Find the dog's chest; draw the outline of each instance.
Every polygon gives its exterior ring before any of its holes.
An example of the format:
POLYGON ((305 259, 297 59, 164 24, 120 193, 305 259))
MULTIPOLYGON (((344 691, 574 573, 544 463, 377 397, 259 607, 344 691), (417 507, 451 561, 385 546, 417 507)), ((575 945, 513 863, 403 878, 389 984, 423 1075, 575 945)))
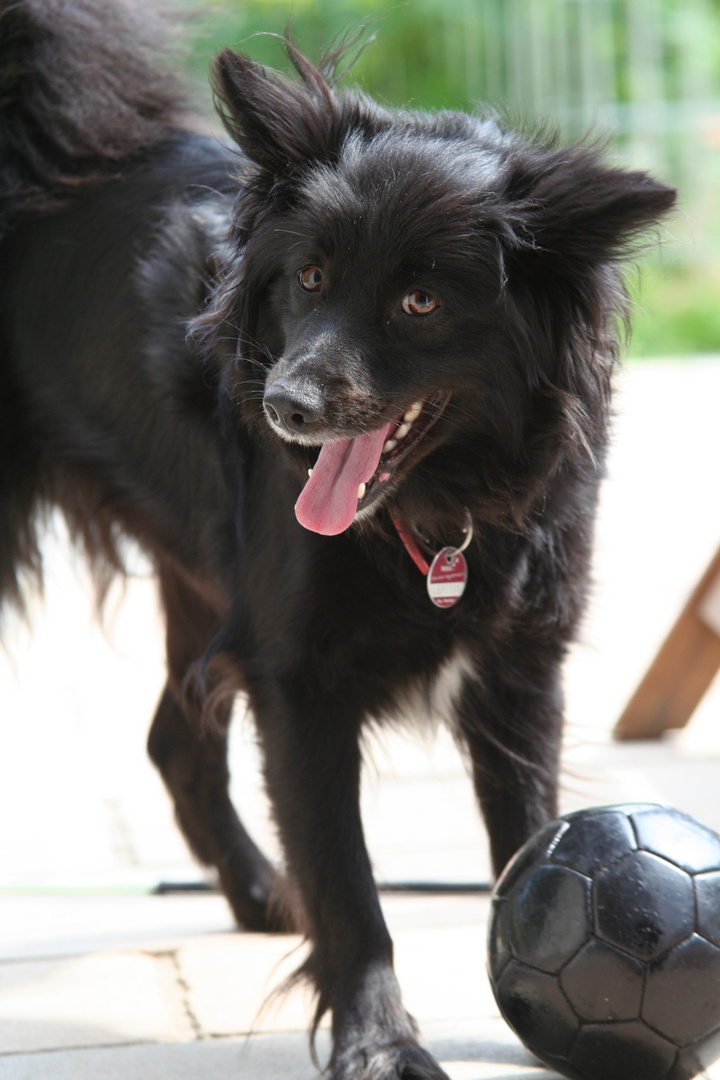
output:
POLYGON ((399 691, 395 698, 394 707, 389 712, 392 719, 417 725, 435 725, 440 721, 454 726, 457 709, 460 703, 463 691, 469 681, 478 680, 477 668, 465 646, 456 646, 447 658, 441 662, 433 673, 415 678, 399 691))

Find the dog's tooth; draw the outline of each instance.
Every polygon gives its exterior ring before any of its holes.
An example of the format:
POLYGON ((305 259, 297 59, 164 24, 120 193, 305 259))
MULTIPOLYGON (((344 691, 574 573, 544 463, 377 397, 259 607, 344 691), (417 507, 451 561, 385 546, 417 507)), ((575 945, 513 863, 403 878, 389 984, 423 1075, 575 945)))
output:
POLYGON ((408 423, 412 423, 419 416, 422 411, 423 405, 423 401, 416 401, 404 414, 403 419, 408 423))
POLYGON ((366 485, 364 482, 359 485, 358 490, 358 501, 362 499, 366 492, 366 485))
POLYGON ((411 423, 403 423, 395 432, 395 437, 397 440, 401 440, 406 437, 409 432, 411 428, 411 423))
POLYGON ((383 447, 383 453, 388 453, 396 447, 398 443, 397 439, 388 439, 385 443, 383 447))
POLYGON ((312 468, 308 468, 307 473, 308 471, 308 477, 311 477, 313 472, 313 470, 312 468))

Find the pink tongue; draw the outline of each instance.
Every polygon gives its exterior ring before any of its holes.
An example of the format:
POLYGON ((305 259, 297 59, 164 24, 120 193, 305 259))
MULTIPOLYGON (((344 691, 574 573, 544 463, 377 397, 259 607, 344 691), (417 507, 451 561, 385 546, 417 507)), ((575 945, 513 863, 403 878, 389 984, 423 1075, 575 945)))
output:
POLYGON ((391 420, 381 428, 355 438, 326 443, 322 446, 319 457, 295 507, 298 522, 307 529, 325 535, 335 535, 341 533, 351 525, 355 517, 358 499, 358 488, 361 483, 367 483, 376 471, 384 445, 396 423, 391 420))

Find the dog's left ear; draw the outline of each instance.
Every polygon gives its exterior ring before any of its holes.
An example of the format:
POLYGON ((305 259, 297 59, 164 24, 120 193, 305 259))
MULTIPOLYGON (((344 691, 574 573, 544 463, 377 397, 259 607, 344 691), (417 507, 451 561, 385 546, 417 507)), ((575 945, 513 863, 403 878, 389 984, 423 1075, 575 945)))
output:
POLYGON ((512 237, 510 246, 523 249, 525 267, 530 260, 527 252, 536 252, 538 269, 548 270, 551 262, 556 272, 576 273, 579 269, 631 254, 634 241, 674 206, 676 190, 660 183, 643 172, 611 168, 602 163, 600 150, 594 147, 577 147, 572 149, 541 154, 531 150, 515 162, 506 191, 509 214, 507 222, 512 237))
POLYGON ((345 103, 333 94, 321 70, 310 63, 289 43, 287 51, 302 81, 293 81, 258 65, 245 56, 228 49, 221 52, 213 62, 212 81, 219 113, 229 134, 247 156, 272 177, 312 160, 330 160, 336 154, 350 123, 360 118, 346 115, 345 103))

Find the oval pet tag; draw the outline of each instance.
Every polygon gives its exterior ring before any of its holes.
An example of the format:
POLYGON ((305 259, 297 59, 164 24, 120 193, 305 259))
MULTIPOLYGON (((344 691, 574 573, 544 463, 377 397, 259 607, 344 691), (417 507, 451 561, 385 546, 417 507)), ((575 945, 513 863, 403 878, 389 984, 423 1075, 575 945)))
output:
POLYGON ((454 605, 463 594, 467 581, 467 563, 462 553, 453 547, 445 547, 436 554, 430 566, 427 576, 427 587, 428 593, 433 603, 440 608, 447 608, 454 605))

